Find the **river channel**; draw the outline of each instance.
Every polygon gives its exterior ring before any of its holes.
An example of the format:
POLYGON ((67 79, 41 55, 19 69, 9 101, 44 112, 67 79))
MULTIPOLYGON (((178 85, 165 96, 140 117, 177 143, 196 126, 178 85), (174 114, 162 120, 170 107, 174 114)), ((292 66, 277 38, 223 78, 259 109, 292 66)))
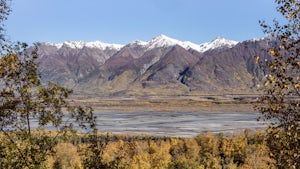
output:
POLYGON ((120 134, 120 133, 133 135, 142 134, 161 136, 184 137, 192 137, 196 136, 200 133, 204 133, 209 131, 213 133, 218 133, 222 132, 225 133, 230 132, 234 133, 242 131, 244 129, 250 129, 254 130, 266 128, 266 123, 257 120, 260 114, 255 112, 219 112, 213 113, 215 112, 106 112, 94 112, 97 116, 97 127, 101 133, 102 132, 116 134, 120 134))

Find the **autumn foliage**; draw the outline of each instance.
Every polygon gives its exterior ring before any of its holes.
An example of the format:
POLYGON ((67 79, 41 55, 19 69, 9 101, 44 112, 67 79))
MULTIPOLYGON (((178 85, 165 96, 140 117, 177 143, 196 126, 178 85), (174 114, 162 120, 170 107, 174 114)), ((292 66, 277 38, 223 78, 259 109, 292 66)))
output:
POLYGON ((173 169, 224 168, 232 169, 237 168, 241 168, 250 169, 255 168, 260 169, 275 168, 273 160, 269 158, 269 151, 266 145, 264 132, 258 131, 255 132, 246 130, 237 134, 216 134, 208 133, 200 134, 193 138, 174 138, 164 137, 142 136, 117 135, 103 134, 97 134, 97 143, 94 138, 88 137, 77 137, 61 143, 57 144, 53 155, 49 156, 44 165, 53 168, 102 168, 155 169, 162 169, 166 168, 173 169), (99 152, 94 150, 98 148, 99 152))
POLYGON ((266 75, 264 94, 260 98, 258 102, 258 109, 263 115, 263 119, 270 121, 270 125, 267 130, 267 144, 270 149, 270 157, 274 159, 278 168, 300 168, 300 87, 300 11, 300 2, 296 0, 278 0, 274 1, 278 4, 277 11, 283 16, 283 24, 276 20, 274 22, 271 26, 262 21, 260 25, 264 28, 264 32, 269 36, 271 42, 270 42, 268 51, 272 58, 266 61, 264 66, 267 71, 266 75))

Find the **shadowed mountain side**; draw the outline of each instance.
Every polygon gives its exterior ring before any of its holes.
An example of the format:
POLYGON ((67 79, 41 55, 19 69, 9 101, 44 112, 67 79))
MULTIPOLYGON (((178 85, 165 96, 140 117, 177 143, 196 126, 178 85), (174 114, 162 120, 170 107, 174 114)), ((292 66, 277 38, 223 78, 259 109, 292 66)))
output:
POLYGON ((263 71, 259 67, 255 62, 255 56, 259 56, 261 58, 266 59, 270 58, 268 54, 264 49, 266 49, 267 41, 247 41, 239 44, 232 48, 212 50, 204 53, 197 64, 191 68, 191 77, 186 79, 186 85, 189 86, 192 91, 200 91, 210 93, 248 93, 255 92, 259 83, 262 79, 264 75, 263 71))
POLYGON ((198 62, 199 58, 193 55, 188 51, 181 47, 177 45, 176 45, 168 52, 158 61, 150 67, 148 69, 144 75, 142 76, 141 81, 144 88, 150 87, 154 87, 158 85, 167 85, 171 83, 180 83, 180 73, 192 66, 196 63, 198 62))

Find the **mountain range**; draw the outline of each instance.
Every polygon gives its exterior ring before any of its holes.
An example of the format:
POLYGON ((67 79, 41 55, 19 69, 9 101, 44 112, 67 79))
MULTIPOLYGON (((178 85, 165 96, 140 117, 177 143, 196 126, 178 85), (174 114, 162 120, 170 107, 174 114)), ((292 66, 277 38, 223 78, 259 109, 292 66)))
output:
POLYGON ((256 93, 261 81, 264 77, 264 71, 255 62, 255 55, 267 60, 270 57, 266 51, 269 42, 268 39, 256 39, 238 42, 219 37, 209 42, 201 44, 197 44, 187 41, 182 41, 171 38, 165 35, 160 35, 149 41, 135 41, 125 45, 115 44, 109 44, 98 41, 93 42, 67 41, 60 44, 56 44, 47 42, 38 44, 39 54, 39 71, 44 82, 51 81, 57 82, 67 87, 72 89, 77 93, 85 94, 112 95, 175 95, 210 94, 243 94, 256 93))

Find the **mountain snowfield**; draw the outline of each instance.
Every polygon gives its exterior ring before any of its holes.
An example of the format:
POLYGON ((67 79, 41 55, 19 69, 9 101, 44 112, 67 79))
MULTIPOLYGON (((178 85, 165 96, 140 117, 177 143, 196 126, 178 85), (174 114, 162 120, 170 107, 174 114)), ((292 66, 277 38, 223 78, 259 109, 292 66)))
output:
POLYGON ((229 40, 225 39, 221 37, 218 37, 212 41, 201 44, 196 44, 189 41, 182 41, 175 39, 169 37, 165 35, 159 35, 147 43, 149 49, 157 48, 158 47, 162 47, 173 46, 178 45, 188 50, 191 49, 195 50, 201 53, 202 53, 209 50, 224 47, 232 47, 238 43, 237 41, 229 40))
POLYGON ((79 41, 66 41, 63 43, 56 43, 46 42, 45 44, 47 45, 54 46, 59 49, 60 48, 64 46, 65 46, 76 49, 82 49, 83 47, 94 48, 98 48, 102 50, 109 49, 117 49, 117 50, 121 49, 124 45, 118 44, 114 44, 104 43, 100 41, 87 42, 79 41))
MULTIPOLYGON (((181 41, 167 36, 162 34, 154 38, 149 41, 139 41, 139 40, 129 43, 128 45, 133 46, 133 45, 148 49, 149 50, 154 48, 163 47, 168 47, 178 45, 188 50, 191 49, 195 50, 201 53, 205 52, 206 51, 218 48, 226 47, 231 48, 237 44, 240 42, 238 42, 233 40, 229 40, 221 37, 217 37, 217 38, 209 42, 207 42, 200 44, 196 44, 189 41, 181 41)), ((99 41, 90 42, 76 41, 66 41, 63 43, 52 43, 46 42, 45 44, 47 45, 54 46, 59 49, 60 48, 64 46, 65 46, 76 49, 81 49, 85 47, 92 48, 97 48, 102 50, 109 49, 119 50, 123 47, 127 45, 117 44, 112 44, 106 43, 99 41)))

